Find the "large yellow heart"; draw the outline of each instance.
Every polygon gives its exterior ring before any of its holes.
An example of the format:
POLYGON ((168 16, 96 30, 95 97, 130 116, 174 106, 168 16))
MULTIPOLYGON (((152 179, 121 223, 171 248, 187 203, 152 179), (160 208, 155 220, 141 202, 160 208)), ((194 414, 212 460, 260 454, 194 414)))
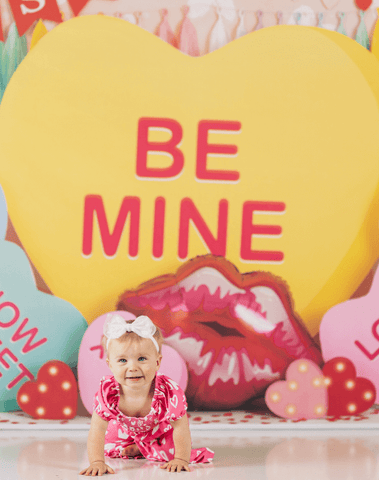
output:
POLYGON ((322 316, 329 307, 348 298, 365 277, 377 256, 379 150, 378 135, 379 64, 375 57, 353 41, 337 33, 315 28, 285 26, 263 29, 246 36, 205 57, 189 58, 144 30, 121 20, 100 16, 88 16, 65 22, 40 40, 20 66, 6 91, 0 111, 0 182, 6 193, 10 216, 27 253, 54 294, 73 303, 89 321, 113 308, 120 293, 158 275, 174 272, 183 260, 207 252, 223 254, 243 272, 266 269, 286 279, 292 292, 296 309, 314 334, 322 316), (171 178, 153 179, 157 171, 171 178), (97 207, 100 220, 90 212, 97 207), (220 155, 214 144, 223 145, 220 155), (141 160, 137 170, 137 150, 141 160))

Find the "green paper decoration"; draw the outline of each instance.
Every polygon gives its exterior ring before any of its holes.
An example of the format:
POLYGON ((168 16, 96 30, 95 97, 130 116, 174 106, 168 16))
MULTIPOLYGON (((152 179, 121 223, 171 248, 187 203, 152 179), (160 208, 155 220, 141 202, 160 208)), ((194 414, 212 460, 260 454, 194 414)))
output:
POLYGON ((370 49, 370 45, 368 33, 366 27, 364 20, 365 11, 361 10, 359 11, 360 15, 360 23, 358 27, 356 35, 355 40, 365 48, 369 50, 370 49))
POLYGON ((344 27, 343 20, 344 22, 345 12, 338 12, 339 22, 338 29, 337 27, 337 32, 338 32, 346 36, 347 36, 347 33, 344 27))
POLYGON ((320 12, 319 14, 318 12, 318 25, 316 25, 320 28, 324 28, 323 26, 323 22, 324 14, 320 12))
POLYGON ((20 37, 15 23, 12 23, 9 29, 8 36, 6 42, 0 42, 0 102, 2 98, 6 87, 13 74, 27 53, 27 42, 25 36, 20 37))

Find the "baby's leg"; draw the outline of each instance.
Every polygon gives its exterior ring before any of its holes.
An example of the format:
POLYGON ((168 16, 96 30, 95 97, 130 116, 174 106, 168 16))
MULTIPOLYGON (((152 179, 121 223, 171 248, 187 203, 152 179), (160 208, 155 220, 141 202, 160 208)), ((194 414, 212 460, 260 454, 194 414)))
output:
POLYGON ((107 431, 105 437, 105 455, 115 458, 116 457, 132 457, 140 455, 139 449, 136 445, 134 440, 128 433, 124 428, 122 424, 114 420, 111 420, 108 425, 107 431))

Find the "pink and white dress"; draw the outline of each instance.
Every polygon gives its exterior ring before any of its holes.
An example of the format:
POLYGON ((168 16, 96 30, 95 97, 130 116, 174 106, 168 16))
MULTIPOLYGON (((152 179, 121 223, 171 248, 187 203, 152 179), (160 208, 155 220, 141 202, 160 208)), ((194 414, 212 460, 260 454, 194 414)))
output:
MULTIPOLYGON (((103 419, 109 422, 105 437, 105 455, 113 458, 117 457, 126 458, 120 454, 124 448, 135 443, 144 457, 150 460, 161 461, 171 461, 174 457, 173 429, 170 422, 177 420, 185 415, 187 408, 187 403, 183 390, 172 380, 163 374, 157 373, 155 379, 155 388, 150 413, 144 417, 128 417, 119 410, 120 386, 113 376, 105 376, 101 381, 99 390, 95 396, 93 410, 103 419)), ((191 451, 190 463, 204 463, 213 461, 214 452, 207 448, 198 448, 191 451)))

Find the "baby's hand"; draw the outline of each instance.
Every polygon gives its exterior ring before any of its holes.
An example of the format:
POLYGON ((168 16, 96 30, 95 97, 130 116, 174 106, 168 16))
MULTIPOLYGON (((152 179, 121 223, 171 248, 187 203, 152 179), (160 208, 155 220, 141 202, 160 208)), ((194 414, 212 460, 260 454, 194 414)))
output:
POLYGON ((113 469, 102 461, 94 461, 96 462, 92 462, 88 468, 84 469, 80 472, 80 475, 91 476, 89 475, 94 476, 98 475, 101 476, 106 473, 110 473, 113 474, 115 473, 113 469))
POLYGON ((168 472, 180 472, 183 470, 190 472, 189 466, 188 462, 185 461, 181 459, 175 458, 174 459, 165 464, 160 467, 162 469, 167 469, 168 472))

